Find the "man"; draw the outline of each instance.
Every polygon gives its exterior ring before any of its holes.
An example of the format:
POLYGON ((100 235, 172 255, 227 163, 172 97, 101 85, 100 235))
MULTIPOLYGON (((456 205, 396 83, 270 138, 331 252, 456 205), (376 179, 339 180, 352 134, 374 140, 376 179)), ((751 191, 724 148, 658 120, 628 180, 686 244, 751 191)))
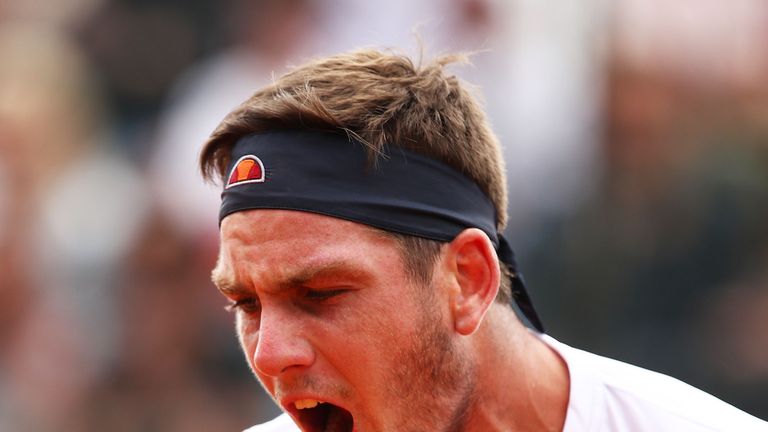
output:
POLYGON ((202 150, 201 167, 207 179, 220 177, 224 183, 220 216, 221 252, 212 278, 235 312, 237 333, 251 369, 286 414, 250 431, 641 431, 768 430, 767 424, 677 380, 568 347, 545 335, 515 267, 514 256, 501 234, 506 222, 506 186, 499 145, 477 103, 458 80, 444 71, 445 65, 459 58, 447 56, 421 67, 404 57, 375 51, 361 51, 324 58, 297 68, 258 92, 226 117, 202 150), (529 331, 513 310, 513 300, 534 328, 529 331))

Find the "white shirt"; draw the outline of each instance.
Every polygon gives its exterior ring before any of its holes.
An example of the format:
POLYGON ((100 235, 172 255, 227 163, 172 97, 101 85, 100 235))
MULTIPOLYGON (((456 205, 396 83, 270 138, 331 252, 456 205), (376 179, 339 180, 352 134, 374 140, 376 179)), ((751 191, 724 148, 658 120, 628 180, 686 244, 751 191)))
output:
MULTIPOLYGON (((768 432, 768 424, 708 394, 674 378, 567 346, 546 335, 538 336, 559 354, 567 364, 570 376, 570 398, 563 432, 710 432, 714 431, 731 432, 768 432)), ((271 421, 249 428, 244 432, 299 432, 297 428, 288 415, 284 414, 271 421)))
POLYGON ((540 338, 561 355, 568 365, 570 377, 570 398, 563 432, 609 431, 634 432, 646 431, 655 432, 702 432, 706 431, 751 432, 768 432, 768 424, 702 391, 674 378, 567 346, 546 335, 540 338))

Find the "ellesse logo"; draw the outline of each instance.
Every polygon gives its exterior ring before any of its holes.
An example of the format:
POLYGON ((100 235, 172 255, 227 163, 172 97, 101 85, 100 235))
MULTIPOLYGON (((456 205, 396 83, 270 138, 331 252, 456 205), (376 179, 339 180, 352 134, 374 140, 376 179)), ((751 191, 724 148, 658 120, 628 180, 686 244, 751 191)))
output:
POLYGON ((264 182, 265 178, 265 173, 264 166, 261 160, 254 155, 245 155, 238 160, 234 166, 230 174, 225 188, 229 188, 233 186, 242 184, 264 182))

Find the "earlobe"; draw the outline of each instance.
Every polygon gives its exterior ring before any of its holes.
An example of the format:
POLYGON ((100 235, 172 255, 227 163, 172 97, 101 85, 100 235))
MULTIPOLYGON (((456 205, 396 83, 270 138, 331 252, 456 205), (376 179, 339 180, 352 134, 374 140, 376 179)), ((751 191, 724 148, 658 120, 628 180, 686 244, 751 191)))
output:
POLYGON ((446 257, 456 285, 451 304, 455 330, 462 335, 468 335, 474 333, 478 328, 496 296, 499 288, 500 274, 497 257, 492 244, 485 233, 478 229, 472 228, 463 231, 449 244, 446 257))

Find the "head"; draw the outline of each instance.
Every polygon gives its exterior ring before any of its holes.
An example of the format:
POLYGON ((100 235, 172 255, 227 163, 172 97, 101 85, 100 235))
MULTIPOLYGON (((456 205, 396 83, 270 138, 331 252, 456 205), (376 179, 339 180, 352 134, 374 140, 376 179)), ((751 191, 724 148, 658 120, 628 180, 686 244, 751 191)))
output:
MULTIPOLYGON (((495 299, 509 300, 509 287, 500 290, 501 270, 493 245, 484 231, 469 227, 450 240, 441 242, 391 232, 339 218, 295 210, 259 209, 237 211, 224 217, 221 224, 221 253, 213 276, 218 288, 233 302, 239 337, 248 362, 270 395, 307 430, 324 430, 320 425, 339 425, 338 430, 371 430, 461 430, 475 399, 474 377, 478 362, 472 338, 495 299), (301 409, 323 400, 317 408, 301 409)), ((297 68, 254 95, 224 119, 202 151, 202 170, 208 178, 227 178, 235 142, 248 135, 288 129, 350 135, 365 145, 371 163, 396 146, 440 161, 474 181, 496 208, 496 229, 502 230, 506 221, 506 187, 499 147, 479 106, 456 77, 448 75, 443 68, 457 57, 445 57, 420 68, 404 57, 373 51, 360 51, 319 60, 297 68)))

